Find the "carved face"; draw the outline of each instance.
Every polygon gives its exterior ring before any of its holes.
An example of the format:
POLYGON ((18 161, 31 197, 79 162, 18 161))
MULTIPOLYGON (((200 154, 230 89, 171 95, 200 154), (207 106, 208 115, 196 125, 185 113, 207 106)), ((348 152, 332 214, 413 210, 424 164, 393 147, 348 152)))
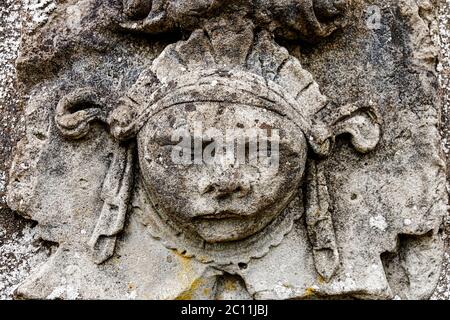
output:
MULTIPOLYGON (((261 230, 282 212, 299 189, 306 164, 307 144, 303 133, 295 124, 281 116, 261 108, 247 106, 216 103, 191 103, 167 109, 148 121, 138 135, 138 146, 141 171, 148 194, 156 209, 185 230, 196 233, 207 242, 222 242, 243 239, 261 230), (246 135, 250 128, 261 129, 256 132, 267 132, 266 140, 274 139, 273 133, 277 130, 279 137, 279 165, 272 165, 267 161, 252 161, 252 139, 264 140, 264 136, 246 135), (182 139, 200 147, 201 154, 209 153, 214 161, 202 162, 194 159, 195 163, 177 163, 173 158, 174 151, 180 144, 179 137, 174 140, 174 133, 183 131, 189 134, 182 139), (225 160, 229 151, 211 151, 211 143, 226 139, 231 134, 236 136, 242 133, 247 136, 244 144, 246 161, 229 162, 225 160), (198 129, 200 123, 203 130, 198 129)), ((198 151, 194 150, 194 154, 198 156, 198 151)), ((258 150, 266 154, 266 150, 258 150)))

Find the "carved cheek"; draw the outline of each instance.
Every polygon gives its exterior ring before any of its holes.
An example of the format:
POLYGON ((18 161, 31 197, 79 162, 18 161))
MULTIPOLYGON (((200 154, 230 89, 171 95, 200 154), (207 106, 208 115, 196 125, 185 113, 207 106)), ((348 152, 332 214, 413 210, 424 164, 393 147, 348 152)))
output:
POLYGON ((152 169, 155 165, 156 158, 154 155, 156 151, 154 145, 152 145, 146 137, 142 133, 137 136, 137 142, 139 158, 139 163, 140 169, 142 176, 145 180, 148 180, 152 174, 152 169))
POLYGON ((286 150, 281 150, 280 155, 280 167, 278 170, 278 174, 282 188, 282 192, 284 192, 285 188, 297 188, 299 185, 305 171, 306 163, 306 157, 307 151, 305 146, 303 150, 297 151, 299 150, 294 151, 291 149, 286 150))

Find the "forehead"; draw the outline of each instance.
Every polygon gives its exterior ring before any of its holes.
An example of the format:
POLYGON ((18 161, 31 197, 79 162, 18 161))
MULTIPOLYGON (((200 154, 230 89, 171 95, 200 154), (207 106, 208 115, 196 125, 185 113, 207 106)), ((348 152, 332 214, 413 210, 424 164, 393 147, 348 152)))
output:
POLYGON ((200 124, 204 127, 213 127, 218 129, 235 128, 246 128, 277 129, 284 131, 301 131, 293 122, 279 114, 258 106, 254 106, 243 104, 234 104, 219 102, 194 102, 190 103, 186 103, 168 108, 149 120, 150 127, 161 129, 167 129, 190 128, 200 124))

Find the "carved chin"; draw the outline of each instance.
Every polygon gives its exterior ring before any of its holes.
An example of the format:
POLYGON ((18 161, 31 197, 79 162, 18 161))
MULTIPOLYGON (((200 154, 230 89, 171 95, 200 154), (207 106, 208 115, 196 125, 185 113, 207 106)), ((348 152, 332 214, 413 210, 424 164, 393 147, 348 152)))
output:
POLYGON ((253 219, 246 217, 242 218, 209 219, 200 218, 194 221, 193 225, 198 235, 208 243, 218 243, 241 240, 253 235, 256 233, 261 231, 267 225, 259 225, 253 219))
POLYGON ((176 222, 161 210, 157 210, 150 199, 147 189, 142 178, 139 178, 136 185, 133 216, 145 226, 147 230, 154 238, 159 239, 163 245, 170 249, 174 249, 188 257, 194 257, 203 263, 211 263, 215 265, 223 265, 243 263, 247 263, 253 258, 259 258, 267 254, 270 248, 279 244, 287 233, 291 231, 294 221, 303 215, 303 208, 301 198, 296 196, 289 200, 289 205, 266 224, 258 225, 254 221, 262 221, 249 217, 234 220, 226 219, 208 222, 196 222, 182 224, 176 222), (233 241, 235 237, 239 241, 233 241))
POLYGON ((183 231, 208 243, 214 244, 239 241, 255 235, 261 232, 283 212, 286 208, 291 199, 280 199, 277 205, 272 205, 263 210, 254 210, 253 212, 244 208, 240 212, 228 211, 215 211, 212 213, 197 214, 195 217, 179 219, 181 215, 181 210, 176 212, 166 213, 161 209, 158 211, 167 223, 176 226, 176 228, 183 231))

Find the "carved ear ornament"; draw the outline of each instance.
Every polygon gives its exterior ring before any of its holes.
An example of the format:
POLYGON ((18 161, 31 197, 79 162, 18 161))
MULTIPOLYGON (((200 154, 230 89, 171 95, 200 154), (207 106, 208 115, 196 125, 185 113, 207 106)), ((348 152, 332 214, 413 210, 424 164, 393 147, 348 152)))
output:
MULTIPOLYGON (((117 234, 122 230, 124 226, 129 202, 131 194, 133 175, 133 158, 134 148, 133 144, 124 146, 119 143, 115 152, 111 156, 111 163, 102 186, 101 197, 103 201, 103 205, 98 220, 88 244, 92 250, 95 262, 100 264, 105 261, 113 255, 115 247, 117 234)), ((107 123, 107 114, 105 110, 103 99, 91 88, 82 88, 74 91, 63 97, 57 105, 55 120, 57 126, 61 133, 65 136, 72 139, 81 139, 89 133, 92 122, 96 121, 107 123)))
POLYGON ((350 134, 351 138, 351 143, 359 153, 366 153, 371 151, 378 145, 381 135, 381 118, 374 107, 361 103, 355 103, 342 106, 337 106, 332 103, 328 103, 325 107, 314 115, 312 120, 313 134, 310 144, 314 152, 321 157, 326 157, 331 153, 334 142, 337 137, 343 134, 350 134))
POLYGON ((103 205, 95 227, 88 244, 91 248, 95 262, 99 264, 110 258, 114 253, 117 235, 123 230, 125 223, 133 185, 133 170, 134 146, 133 144, 126 146, 118 145, 118 150, 112 155, 111 164, 102 186, 101 197, 103 201, 103 205))
POLYGON ((75 139, 81 138, 88 134, 90 127, 90 123, 96 121, 106 122, 107 116, 106 111, 104 110, 102 100, 96 92, 90 88, 81 88, 75 90, 62 98, 59 102, 56 108, 55 120, 58 128, 64 136, 75 139))

